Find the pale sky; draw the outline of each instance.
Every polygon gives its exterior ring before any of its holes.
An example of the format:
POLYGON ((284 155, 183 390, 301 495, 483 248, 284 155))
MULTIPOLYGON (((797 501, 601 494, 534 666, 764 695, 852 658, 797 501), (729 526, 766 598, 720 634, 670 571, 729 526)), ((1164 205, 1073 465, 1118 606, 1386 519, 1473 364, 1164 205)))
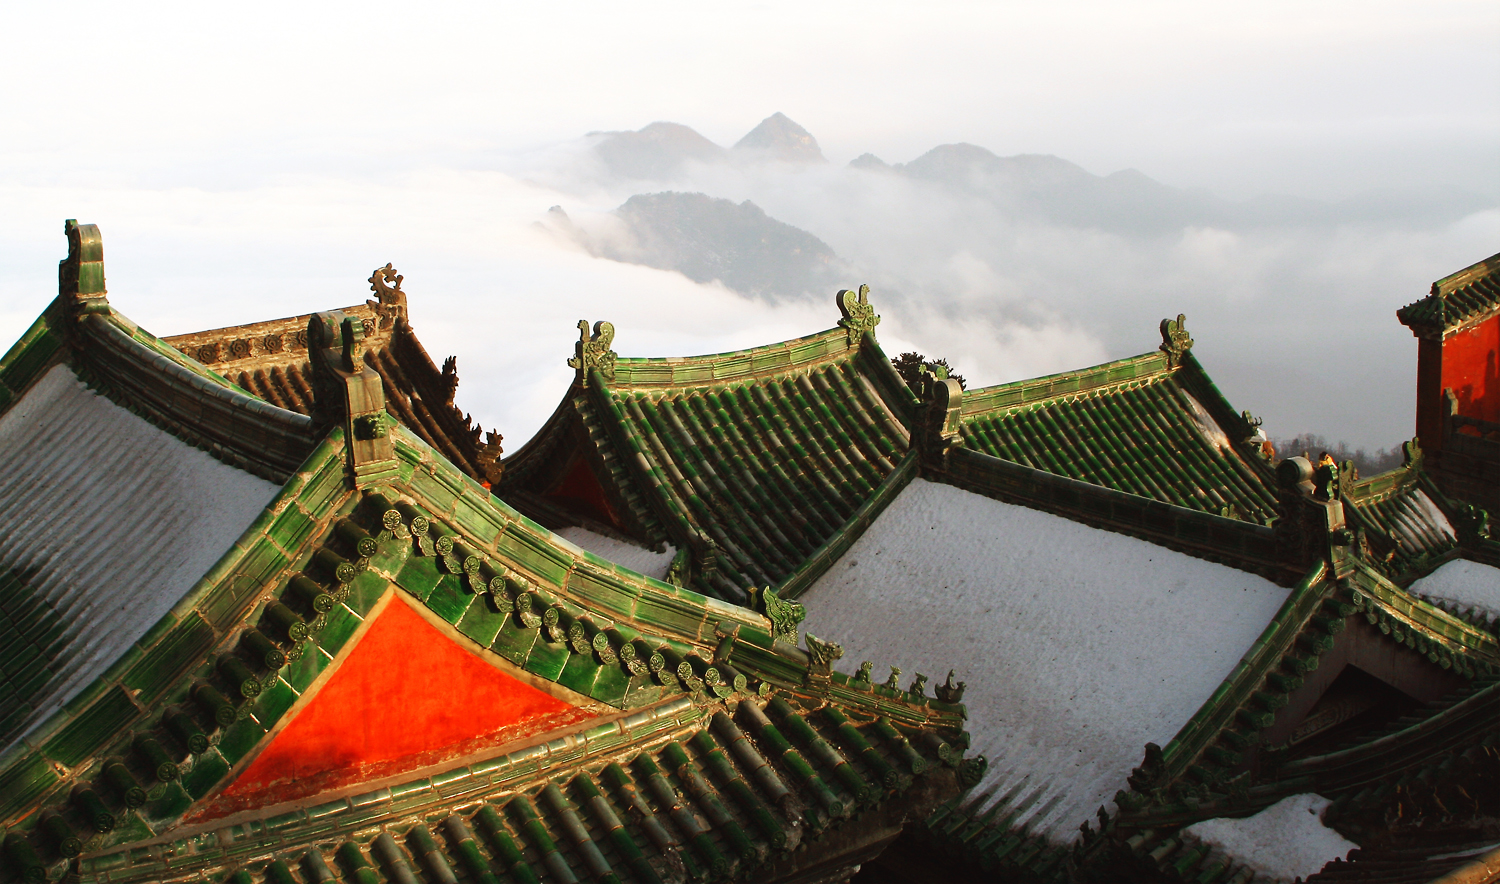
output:
MULTIPOLYGON (((435 354, 459 354, 460 400, 517 449, 562 394, 574 320, 606 312, 621 330, 616 347, 626 356, 715 351, 809 333, 833 324, 831 304, 770 309, 672 274, 595 260, 535 233, 530 224, 563 198, 525 173, 592 130, 635 129, 658 119, 680 122, 727 146, 776 110, 811 130, 835 165, 867 152, 902 163, 939 144, 968 141, 1000 154, 1055 153, 1099 175, 1133 167, 1164 183, 1242 200, 1270 193, 1336 201, 1376 189, 1470 191, 1500 204, 1500 3, 1420 2, 1206 4, 1189 2, 510 4, 7 4, 0 12, 0 208, 0 342, 13 341, 54 294, 64 217, 102 226, 112 303, 160 335, 351 304, 366 296, 368 270, 392 260, 407 276, 417 328, 435 354)), ((1500 250, 1500 211, 1411 236, 1341 234, 1326 256, 1331 301, 1307 304, 1309 323, 1394 326, 1393 307, 1418 298, 1430 281, 1500 250), (1368 254, 1394 269, 1338 291, 1339 267, 1369 267, 1368 254)), ((1314 425, 1317 410, 1287 408, 1280 416, 1286 434, 1308 429, 1383 447, 1409 435, 1409 389, 1390 415, 1363 424, 1352 409, 1331 427, 1314 425)), ((1233 261, 1255 261, 1261 286, 1275 287, 1278 272, 1262 271, 1272 247, 1230 249, 1222 289, 1235 290, 1233 261)), ((1233 381, 1235 403, 1277 415, 1276 390, 1233 381)), ((1122 356, 1096 332, 1077 348, 1078 362, 1122 356)), ((891 316, 891 341, 921 344, 917 319, 891 316)), ((1166 282, 1218 287, 1214 276, 1172 274, 1166 282)), ((1296 359, 1267 337, 1267 360, 1296 359)), ((1409 372, 1387 371, 1375 381, 1399 386, 1409 372)), ((1404 347, 1398 327, 1378 347, 1404 347)), ((1157 307, 1143 317, 1147 350, 1157 307)), ((1413 347, 1384 361, 1415 361, 1413 347)), ((996 362, 995 375, 1027 369, 996 362)))

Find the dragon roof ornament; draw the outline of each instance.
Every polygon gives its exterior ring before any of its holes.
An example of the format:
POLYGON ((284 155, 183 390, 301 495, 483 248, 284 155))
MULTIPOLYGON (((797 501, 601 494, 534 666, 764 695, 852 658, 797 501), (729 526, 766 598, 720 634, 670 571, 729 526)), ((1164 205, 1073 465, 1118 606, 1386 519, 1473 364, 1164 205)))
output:
POLYGON ((575 345, 575 356, 569 359, 566 364, 578 371, 581 380, 591 369, 599 369, 606 379, 613 380, 617 355, 611 348, 615 332, 613 324, 607 321, 594 322, 592 338, 589 333, 588 321, 580 319, 577 324, 580 334, 580 339, 575 345))
POLYGON ((869 285, 861 285, 857 292, 846 290, 839 291, 835 299, 842 315, 838 325, 848 330, 851 345, 856 343, 863 334, 873 334, 875 328, 881 321, 880 316, 875 313, 874 308, 869 302, 869 285))
POLYGON ((383 267, 375 269, 369 279, 372 291, 376 294, 378 300, 365 302, 380 316, 380 327, 385 328, 394 324, 403 325, 407 322, 406 293, 401 290, 401 284, 404 277, 395 270, 390 262, 383 267))
POLYGON ((1163 319, 1160 326, 1163 342, 1159 349, 1166 354, 1169 368, 1177 368, 1181 363, 1183 358, 1191 349, 1194 343, 1185 327, 1185 314, 1179 314, 1176 319, 1163 319))

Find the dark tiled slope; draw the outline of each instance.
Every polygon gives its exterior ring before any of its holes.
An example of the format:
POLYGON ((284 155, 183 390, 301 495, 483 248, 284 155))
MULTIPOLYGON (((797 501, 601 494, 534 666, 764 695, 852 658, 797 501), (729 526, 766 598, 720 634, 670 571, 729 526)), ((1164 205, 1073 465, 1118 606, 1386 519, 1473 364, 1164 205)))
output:
POLYGON ((1174 374, 1159 374, 1143 379, 964 416, 961 432, 966 445, 971 449, 1051 473, 1201 511, 1224 515, 1227 507, 1238 516, 1262 523, 1275 514, 1275 499, 1266 482, 1235 452, 1212 444, 1199 429, 1190 395, 1174 374))
POLYGON ((736 595, 747 586, 775 584, 829 539, 894 469, 907 447, 904 431, 888 417, 878 397, 864 384, 851 361, 845 360, 785 376, 713 387, 678 390, 611 389, 606 393, 630 449, 643 457, 649 471, 646 482, 657 490, 662 509, 683 530, 712 544, 719 554, 718 588, 736 595))

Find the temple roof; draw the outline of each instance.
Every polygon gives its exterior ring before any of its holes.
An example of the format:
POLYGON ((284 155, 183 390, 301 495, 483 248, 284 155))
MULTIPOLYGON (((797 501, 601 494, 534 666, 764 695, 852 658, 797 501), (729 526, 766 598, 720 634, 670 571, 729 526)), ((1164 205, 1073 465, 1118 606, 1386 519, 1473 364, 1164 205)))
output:
POLYGON ((597 329, 591 341, 586 335, 579 345, 576 384, 542 432, 507 461, 500 496, 540 518, 569 519, 569 502, 587 503, 579 490, 578 469, 588 469, 598 502, 578 513, 649 544, 669 543, 693 556, 692 585, 727 599, 744 599, 745 587, 773 585, 787 578, 840 532, 903 463, 910 435, 904 421, 912 398, 867 330, 844 326, 803 338, 743 351, 690 358, 622 359, 609 350, 614 328, 597 329))
POLYGON ((1398 318, 1418 336, 1442 338, 1450 333, 1483 320, 1500 311, 1500 264, 1500 253, 1434 283, 1428 296, 1397 311, 1398 318))
POLYGON ((4 552, 0 597, 0 652, 5 660, 0 702, 0 750, 70 701, 153 626, 239 536, 278 490, 278 486, 215 460, 88 389, 67 365, 54 365, 0 417, 0 460, 7 464, 7 493, 0 496, 0 549, 4 552))
POLYGON ((1231 408, 1189 351, 1176 360, 1160 350, 1086 369, 964 392, 960 423, 963 441, 969 449, 1066 477, 1192 509, 1265 523, 1275 512, 1274 480, 1262 458, 1246 456, 1245 443, 1256 429, 1231 408))
POLYGON ((327 880, 330 866, 355 879, 452 881, 455 868, 478 877, 671 881, 706 871, 768 880, 839 872, 880 850, 911 814, 924 815, 977 779, 984 761, 966 760, 961 695, 858 682, 830 669, 840 647, 797 632, 802 608, 765 592, 751 611, 646 577, 584 551, 516 512, 415 432, 384 420, 383 376, 365 370, 360 314, 318 313, 308 323, 311 418, 268 404, 119 318, 105 299, 97 230, 74 225, 61 297, 0 364, 0 442, 23 460, 5 473, 0 506, 30 500, 49 512, 0 535, 0 637, 49 653, 62 646, 68 668, 51 675, 35 656, 9 655, 6 673, 27 733, 0 753, 2 865, 28 882, 67 875, 92 881, 327 880), (280 469, 267 439, 306 453, 273 483, 247 473, 280 469), (67 694, 48 698, 28 680, 39 673, 67 694), (57 480, 37 499, 31 482, 57 480))
MULTIPOLYGON (((407 319, 406 293, 401 290, 402 278, 388 265, 371 275, 371 288, 379 298, 340 311, 359 320, 364 327, 364 363, 380 374, 388 412, 471 477, 487 483, 498 477, 499 435, 491 433, 487 442, 481 442, 482 429, 453 403, 458 381, 455 357, 450 357, 439 370, 416 337, 407 319)), ((163 342, 273 405, 305 416, 312 413, 314 396, 306 335, 311 314, 168 337, 163 342)))

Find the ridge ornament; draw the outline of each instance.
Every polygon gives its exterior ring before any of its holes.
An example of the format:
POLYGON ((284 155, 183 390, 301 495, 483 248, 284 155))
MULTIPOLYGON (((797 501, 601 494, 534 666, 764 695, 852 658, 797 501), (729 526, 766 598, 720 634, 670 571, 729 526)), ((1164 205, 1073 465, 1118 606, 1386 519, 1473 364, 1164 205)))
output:
POLYGON ((590 369, 599 369, 606 379, 613 380, 617 355, 611 348, 615 332, 613 324, 607 321, 594 322, 592 338, 589 333, 589 326, 587 320, 579 320, 577 326, 580 332, 580 340, 575 345, 575 356, 569 359, 566 364, 578 371, 581 379, 590 369))
POLYGON ((1185 327, 1185 315, 1180 313, 1175 320, 1169 319, 1163 319, 1160 326, 1163 342, 1159 349, 1167 355, 1168 368, 1177 368, 1181 363, 1183 358, 1191 349, 1194 343, 1185 327))
POLYGON ((835 299, 842 315, 838 325, 848 330, 850 344, 855 345, 863 334, 873 334, 875 327, 882 321, 869 302, 869 285, 861 285, 857 292, 846 290, 839 291, 835 299))

